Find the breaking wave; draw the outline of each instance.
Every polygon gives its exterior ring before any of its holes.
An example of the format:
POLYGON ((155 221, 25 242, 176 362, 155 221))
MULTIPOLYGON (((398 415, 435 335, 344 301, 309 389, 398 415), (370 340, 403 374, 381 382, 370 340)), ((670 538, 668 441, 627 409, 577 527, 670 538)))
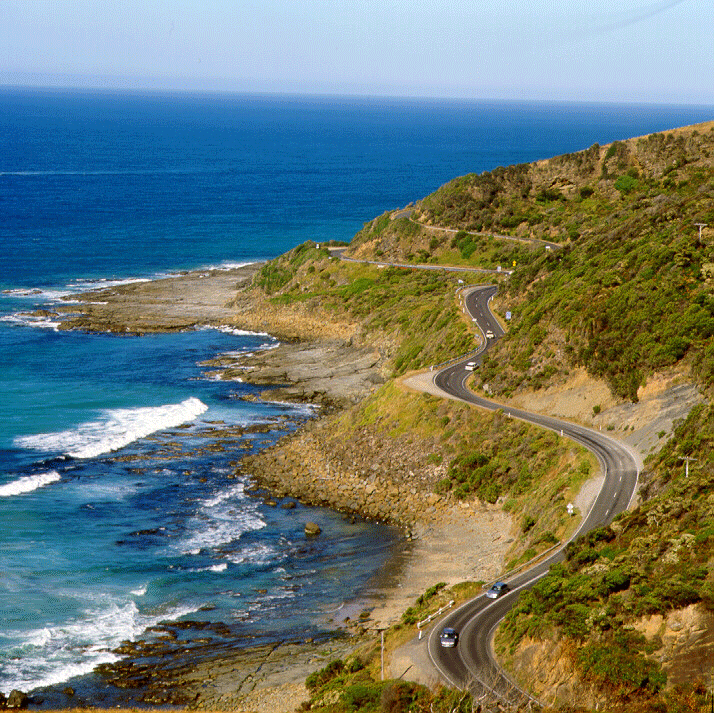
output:
POLYGON ((0 486, 0 497, 9 497, 31 492, 47 485, 53 482, 59 481, 61 477, 59 473, 55 471, 50 471, 45 473, 22 477, 4 485, 0 486))
POLYGON ((131 409, 118 409, 105 411, 102 418, 81 424, 75 428, 57 432, 17 437, 14 444, 19 447, 46 452, 62 453, 75 458, 90 458, 117 450, 137 440, 156 432, 191 422, 208 409, 206 405, 194 396, 178 404, 171 404, 154 407, 146 407, 131 409))

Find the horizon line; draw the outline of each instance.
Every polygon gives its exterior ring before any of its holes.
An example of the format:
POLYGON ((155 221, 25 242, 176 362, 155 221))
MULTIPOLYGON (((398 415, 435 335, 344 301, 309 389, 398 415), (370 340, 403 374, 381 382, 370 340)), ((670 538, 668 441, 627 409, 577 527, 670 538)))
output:
POLYGON ((394 94, 378 92, 370 93, 329 91, 271 90, 224 88, 209 87, 137 86, 102 84, 72 83, 54 82, 38 83, 18 81, 7 81, 0 77, 0 89, 59 91, 69 91, 90 93, 167 95, 171 94, 276 97, 291 98, 336 99, 442 102, 484 102, 522 104, 567 104, 590 105, 657 106, 714 107, 714 103, 686 101, 669 101, 650 99, 590 99, 553 97, 545 98, 528 97, 524 98, 482 95, 482 96, 423 94, 394 94))
POLYGON ((598 105, 714 107, 714 97, 704 100, 682 96, 676 99, 668 96, 643 96, 632 89, 631 96, 621 90, 612 90, 611 94, 604 96, 602 92, 594 91, 592 97, 573 90, 555 88, 536 91, 525 88, 485 87, 478 91, 455 86, 447 87, 392 86, 368 87, 357 84, 342 86, 329 83, 314 87, 275 82, 264 82, 265 89, 253 85, 247 80, 231 80, 223 77, 202 79, 186 77, 119 76, 96 74, 53 73, 12 70, 0 71, 0 87, 11 87, 31 89, 93 91, 160 94, 209 94, 258 96, 402 100, 407 101, 537 103, 589 104, 598 105))

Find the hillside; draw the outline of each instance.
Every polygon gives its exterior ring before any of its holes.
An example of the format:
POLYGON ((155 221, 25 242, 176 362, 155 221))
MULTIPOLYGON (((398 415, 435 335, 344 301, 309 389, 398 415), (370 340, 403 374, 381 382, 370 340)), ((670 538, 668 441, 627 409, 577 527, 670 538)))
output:
POLYGON ((641 492, 642 506, 569 548, 568 561, 521 598, 498 635, 499 650, 515 675, 544 700, 561 705, 578 700, 586 709, 604 704, 636 710, 658 706, 697 705, 711 679, 714 629, 714 539, 711 534, 714 469, 714 414, 710 404, 714 373, 714 124, 709 124, 612 144, 541 162, 456 179, 416 205, 410 219, 368 224, 352 246, 363 256, 366 248, 407 259, 515 266, 496 306, 511 312, 510 328, 479 373, 479 386, 503 399, 567 381, 573 370, 583 366, 591 376, 606 379, 615 398, 636 401, 650 379, 663 370, 688 374, 708 397, 675 431, 659 453, 649 458, 641 492), (519 238, 554 241, 563 246, 546 250, 537 243, 517 243, 469 233, 486 230, 519 238))
POLYGON ((515 268, 496 306, 513 317, 507 336, 492 353, 480 380, 494 395, 508 397, 521 388, 538 388, 558 376, 566 379, 568 367, 584 366, 592 376, 605 379, 617 396, 634 401, 648 375, 686 360, 706 387, 714 383, 714 299, 712 295, 714 264, 714 123, 620 142, 542 161, 457 178, 416 204, 411 215, 391 222, 386 215, 367 224, 351 244, 351 254, 427 262, 515 268), (554 242, 563 247, 545 250, 542 243, 494 239, 491 234, 554 242))
POLYGON ((406 387, 416 373, 477 349, 482 339, 460 307, 462 283, 498 283, 500 292, 492 304, 506 330, 472 380, 473 388, 503 403, 606 429, 646 457, 636 508, 568 547, 568 559, 521 599, 496 636, 499 655, 514 677, 550 706, 639 710, 697 709, 714 675, 714 478, 712 393, 714 381, 714 122, 458 179, 411 206, 370 220, 347 247, 306 242, 271 262, 233 271, 206 271, 84 294, 80 301, 51 313, 67 328, 138 334, 224 324, 272 334, 287 343, 279 350, 250 358, 222 355, 204 365, 213 377, 244 379, 268 387, 263 398, 309 400, 322 407, 322 416, 272 447, 239 462, 237 467, 272 492, 391 522, 416 537, 415 552, 430 556, 441 542, 441 557, 413 564, 423 571, 390 604, 349 623, 363 649, 310 678, 311 710, 471 710, 462 694, 429 693, 415 684, 381 682, 375 642, 364 627, 386 625, 387 671, 430 683, 431 668, 420 679, 418 663, 396 650, 414 635, 413 622, 450 600, 472 596, 484 582, 568 539, 578 519, 566 516, 565 503, 574 502, 582 514, 597 480, 597 463, 588 452, 537 428, 406 387), (456 273, 386 266, 387 262, 478 267, 491 272, 456 273), (395 601, 410 607, 395 625, 395 601), (338 259, 338 246, 351 258, 374 261, 368 264, 338 259))
MULTIPOLYGON (((710 404, 714 377, 714 122, 616 143, 535 163, 458 178, 404 211, 370 220, 350 244, 346 254, 359 259, 476 266, 501 271, 483 279, 500 281, 500 293, 495 306, 508 328, 478 374, 475 387, 503 400, 517 399, 522 405, 548 389, 566 391, 573 377, 585 371, 591 382, 604 381, 611 393, 575 417, 589 423, 609 406, 611 418, 647 393, 650 384, 662 378, 697 385, 703 401, 688 418, 659 433, 642 475, 639 507, 568 548, 568 560, 522 598, 498 634, 498 650, 516 677, 549 704, 639 710, 699 705, 711 678, 714 614, 713 470, 714 412, 710 404)), ((468 351, 472 339, 451 298, 458 282, 447 275, 341 264, 309 246, 272 263, 259 279, 262 289, 284 305, 307 304, 328 314, 348 314, 360 324, 352 339, 380 344, 386 375, 394 377, 468 351)), ((484 467, 495 457, 508 459, 508 438, 485 458, 467 463, 462 455, 479 440, 454 439, 451 414, 440 408, 450 448, 435 452, 447 468, 432 487, 462 498, 489 498, 484 467)), ((388 413, 395 399, 385 394, 355 407, 339 428, 377 431, 413 412, 414 405, 402 404, 403 414, 388 413)), ((510 502, 525 535, 533 521, 522 501, 517 505, 518 479, 505 476, 511 496, 495 495, 498 503, 510 502)), ((535 493, 550 476, 540 475, 527 492, 535 493)), ((475 423, 484 417, 471 411, 475 423)))

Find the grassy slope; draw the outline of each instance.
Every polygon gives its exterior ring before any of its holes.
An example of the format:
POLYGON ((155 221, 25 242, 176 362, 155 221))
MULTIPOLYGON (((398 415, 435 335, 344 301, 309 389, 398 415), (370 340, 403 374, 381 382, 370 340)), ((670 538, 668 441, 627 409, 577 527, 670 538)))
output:
MULTIPOLYGON (((636 401, 638 387, 656 370, 674 365, 688 367, 703 389, 710 394, 714 380, 714 317, 712 228, 705 228, 701 241, 696 223, 714 224, 714 132, 710 125, 621 143, 531 165, 457 179, 421 202, 420 220, 460 229, 487 230, 561 241, 564 247, 519 263, 502 301, 514 314, 513 326, 480 373, 483 383, 504 396, 527 387, 536 388, 582 364, 591 374, 605 378, 616 395, 636 401)), ((569 548, 569 559, 520 600, 498 638, 502 653, 514 652, 523 636, 566 639, 575 669, 586 683, 593 684, 614 703, 635 710, 654 706, 679 706, 702 697, 701 683, 692 678, 690 688, 664 688, 666 678, 659 664, 663 646, 657 636, 646 638, 634 629, 643 616, 668 613, 692 604, 714 612, 713 409, 707 405, 696 409, 649 465, 643 506, 569 548), (689 479, 683 477, 683 457, 694 458, 689 479)), ((479 261, 478 250, 467 256, 471 236, 443 234, 443 243, 437 244, 431 231, 430 260, 439 260, 462 241, 462 257, 479 261)))
POLYGON ((677 709, 703 699, 707 677, 711 674, 712 661, 695 640, 688 655, 686 645, 679 655, 678 668, 684 667, 686 682, 676 675, 679 685, 666 687, 666 668, 673 668, 664 648, 662 624, 654 634, 643 625, 655 614, 664 617, 691 605, 705 614, 714 609, 714 407, 704 404, 694 409, 686 421, 677 427, 674 436, 650 462, 642 506, 617 518, 611 526, 594 531, 569 547, 565 564, 556 567, 529 592, 524 594, 506 619, 498 637, 498 649, 507 661, 516 653, 523 638, 547 641, 561 639, 582 682, 594 686, 602 697, 625 710, 677 709), (695 458, 686 477, 681 459, 686 453, 695 458), (708 666, 697 663, 703 655, 708 666))
MULTIPOLYGON (((565 517, 564 503, 573 499, 583 481, 588 478, 595 464, 585 450, 540 429, 494 414, 485 414, 459 403, 421 394, 408 394, 389 382, 369 398, 331 419, 332 452, 352 460, 347 448, 366 430, 389 451, 408 442, 412 467, 443 466, 441 479, 430 484, 437 493, 466 501, 475 497, 491 503, 500 501, 521 525, 511 552, 511 565, 526 560, 565 538, 574 524, 565 517)), ((330 256, 327 250, 308 242, 266 265, 255 281, 272 301, 285 307, 309 304, 313 310, 357 321, 360 325, 356 339, 379 345, 386 358, 387 370, 392 378, 462 355, 478 347, 478 338, 460 310, 456 297, 460 277, 447 273, 388 268, 344 262, 330 256)))
MULTIPOLYGON (((365 225, 350 246, 351 254, 373 258, 495 266, 516 264, 514 274, 502 289, 501 306, 513 313, 511 328, 485 366, 481 376, 498 395, 566 379, 571 367, 584 365, 591 374, 606 379, 617 396, 636 401, 638 387, 656 370, 672 366, 688 368, 706 394, 714 386, 714 245, 714 126, 705 125, 600 147, 534 164, 459 178, 420 202, 412 219, 382 216, 365 225), (482 231, 561 242, 561 250, 545 251, 541 245, 500 241, 465 231, 482 231), (698 222, 710 224, 699 240, 698 222), (452 233, 433 229, 435 225, 451 228, 452 233)), ((523 635, 567 640, 576 673, 625 708, 684 705, 701 694, 701 688, 664 690, 665 677, 657 660, 659 641, 636 634, 633 627, 644 614, 665 613, 692 604, 714 611, 713 410, 707 405, 697 409, 649 464, 642 507, 570 547, 568 560, 521 600, 498 637, 501 652, 514 651, 523 635), (684 455, 695 459, 689 479, 682 478, 684 455)), ((283 259, 293 264, 276 284, 263 284, 285 302, 313 299, 325 309, 346 310, 363 324, 362 337, 383 343, 395 376, 466 351, 473 343, 453 303, 454 278, 443 276, 335 264, 324 253, 296 266, 298 255, 283 259)), ((474 443, 467 435, 444 451, 450 469, 440 487, 457 491, 464 485, 485 498, 484 473, 504 451, 461 462, 474 443)), ((393 405, 387 392, 362 405, 360 418, 386 423, 393 405)), ((454 417, 450 407, 433 407, 447 433, 454 417)), ((523 530, 531 523, 523 509, 523 530)))

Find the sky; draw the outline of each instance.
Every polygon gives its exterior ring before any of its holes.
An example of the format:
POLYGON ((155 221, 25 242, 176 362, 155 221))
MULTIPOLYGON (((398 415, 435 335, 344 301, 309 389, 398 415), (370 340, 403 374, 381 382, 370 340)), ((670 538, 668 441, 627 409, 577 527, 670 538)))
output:
POLYGON ((708 0, 369 0, 0 0, 0 84, 148 89, 498 99, 640 102, 714 105, 714 2, 708 0))

